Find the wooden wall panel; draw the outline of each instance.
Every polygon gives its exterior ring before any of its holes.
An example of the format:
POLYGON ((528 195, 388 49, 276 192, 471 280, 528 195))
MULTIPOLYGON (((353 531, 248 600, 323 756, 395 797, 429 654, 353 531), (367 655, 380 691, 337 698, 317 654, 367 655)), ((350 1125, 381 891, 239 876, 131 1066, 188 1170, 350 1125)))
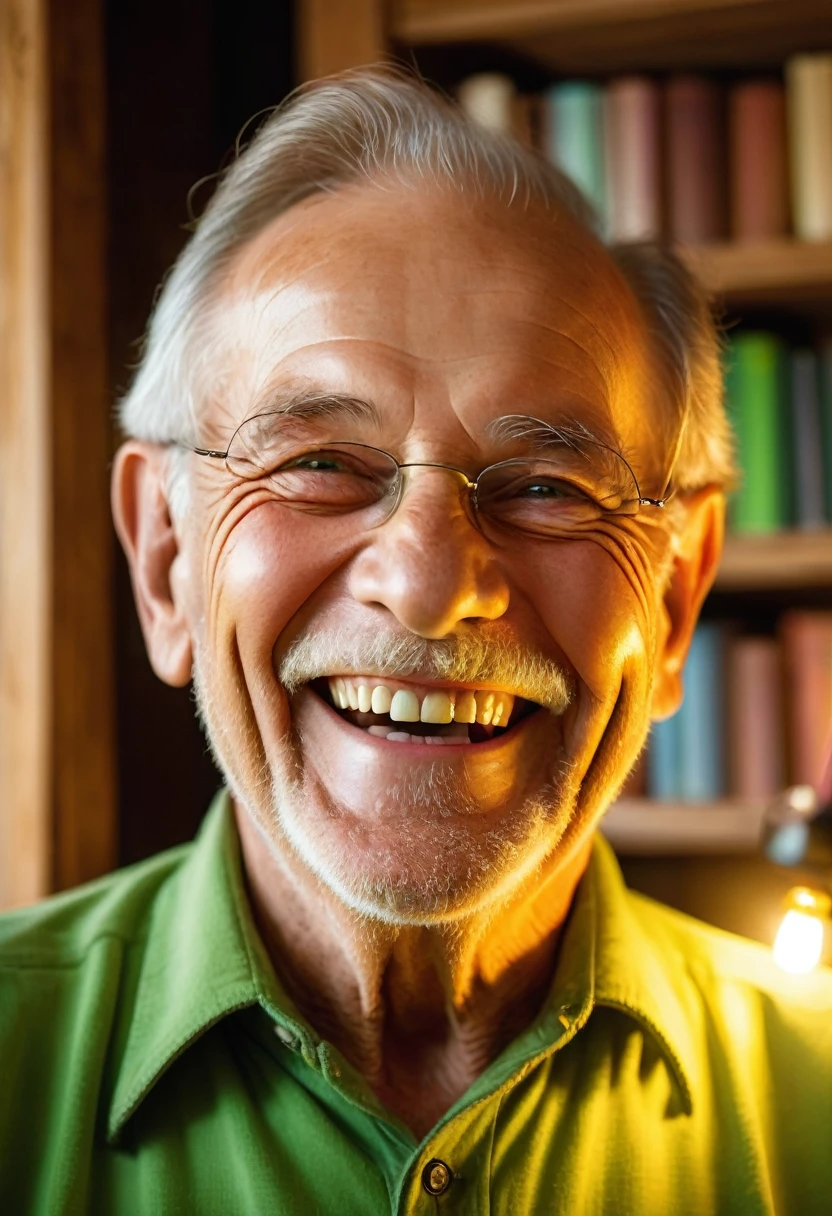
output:
POLYGON ((45 31, 41 0, 4 0, 0 7, 0 907, 27 902, 45 893, 51 882, 50 738, 51 734, 49 625, 51 588, 49 564, 50 538, 48 325, 47 87, 45 31))
POLYGON ((110 541, 108 494, 109 410, 107 395, 103 125, 103 59, 99 0, 4 0, 0 5, 0 907, 21 904, 106 871, 114 861, 113 746, 110 541))
POLYGON ((296 74, 299 82, 315 79, 352 67, 375 62, 383 58, 387 50, 386 5, 382 0, 298 0, 297 17, 298 60, 296 74))

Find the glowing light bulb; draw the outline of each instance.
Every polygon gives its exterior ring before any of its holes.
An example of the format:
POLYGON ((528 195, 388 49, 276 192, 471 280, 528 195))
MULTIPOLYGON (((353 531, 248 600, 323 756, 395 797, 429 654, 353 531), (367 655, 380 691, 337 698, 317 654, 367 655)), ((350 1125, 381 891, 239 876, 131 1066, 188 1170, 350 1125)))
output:
POLYGON ((792 974, 808 973, 816 967, 821 958, 823 943, 823 923, 814 916, 790 910, 786 912, 776 935, 773 950, 775 960, 782 969, 792 974))
POLYGON ((775 961, 784 970, 792 974, 806 974, 815 968, 822 957, 824 937, 824 919, 829 917, 832 902, 826 893, 798 886, 790 891, 786 900, 787 910, 776 935, 773 950, 775 961))

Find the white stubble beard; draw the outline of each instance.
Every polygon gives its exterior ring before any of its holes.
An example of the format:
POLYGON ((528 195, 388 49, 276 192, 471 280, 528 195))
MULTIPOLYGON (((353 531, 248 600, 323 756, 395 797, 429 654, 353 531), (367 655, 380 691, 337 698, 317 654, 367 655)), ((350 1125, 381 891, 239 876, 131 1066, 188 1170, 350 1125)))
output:
POLYGON ((243 807, 278 864, 286 864, 287 852, 349 908, 361 916, 395 925, 420 925, 457 920, 491 906, 495 911, 508 895, 541 868, 562 839, 574 811, 578 788, 570 762, 561 754, 552 779, 539 793, 526 799, 511 818, 486 833, 471 831, 464 822, 468 815, 475 825, 481 813, 459 774, 436 757, 423 772, 402 777, 380 795, 380 800, 402 809, 394 848, 368 850, 362 841, 337 842, 326 827, 346 813, 326 792, 324 813, 309 818, 302 739, 294 728, 284 737, 277 765, 270 763, 257 729, 239 706, 229 723, 225 703, 221 713, 206 671, 211 661, 196 648, 193 667, 194 691, 197 713, 213 756, 235 801, 243 807), (261 762, 247 775, 237 757, 260 754, 261 762), (362 871, 361 859, 373 861, 362 871))

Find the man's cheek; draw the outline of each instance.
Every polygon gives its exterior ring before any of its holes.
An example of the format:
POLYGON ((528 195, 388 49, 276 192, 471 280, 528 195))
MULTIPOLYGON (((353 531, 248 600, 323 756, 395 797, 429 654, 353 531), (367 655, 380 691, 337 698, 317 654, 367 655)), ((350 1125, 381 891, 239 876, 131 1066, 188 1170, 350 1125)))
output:
POLYGON ((581 545, 584 553, 569 555, 559 568, 557 582, 538 596, 538 610, 546 630, 555 641, 582 684, 600 706, 611 706, 621 681, 624 669, 635 661, 647 661, 646 638, 649 632, 642 597, 636 596, 627 574, 596 545, 581 545))
POLYGON ((247 647, 270 652, 287 624, 342 564, 347 556, 344 544, 330 544, 326 530, 321 521, 267 502, 248 514, 229 536, 217 566, 216 589, 212 597, 226 618, 233 620, 236 635, 247 647))

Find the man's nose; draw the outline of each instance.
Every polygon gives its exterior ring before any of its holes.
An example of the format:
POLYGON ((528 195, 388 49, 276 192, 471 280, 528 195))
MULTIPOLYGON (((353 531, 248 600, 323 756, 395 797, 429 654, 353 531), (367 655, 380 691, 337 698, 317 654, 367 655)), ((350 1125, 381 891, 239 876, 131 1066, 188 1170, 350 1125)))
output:
POLYGON ((350 589, 358 602, 386 607, 408 630, 423 637, 437 639, 449 635, 461 621, 495 620, 507 611, 510 591, 495 550, 476 528, 462 500, 461 488, 448 473, 438 469, 426 471, 405 488, 404 498, 392 518, 377 530, 353 563, 350 575, 350 589))

